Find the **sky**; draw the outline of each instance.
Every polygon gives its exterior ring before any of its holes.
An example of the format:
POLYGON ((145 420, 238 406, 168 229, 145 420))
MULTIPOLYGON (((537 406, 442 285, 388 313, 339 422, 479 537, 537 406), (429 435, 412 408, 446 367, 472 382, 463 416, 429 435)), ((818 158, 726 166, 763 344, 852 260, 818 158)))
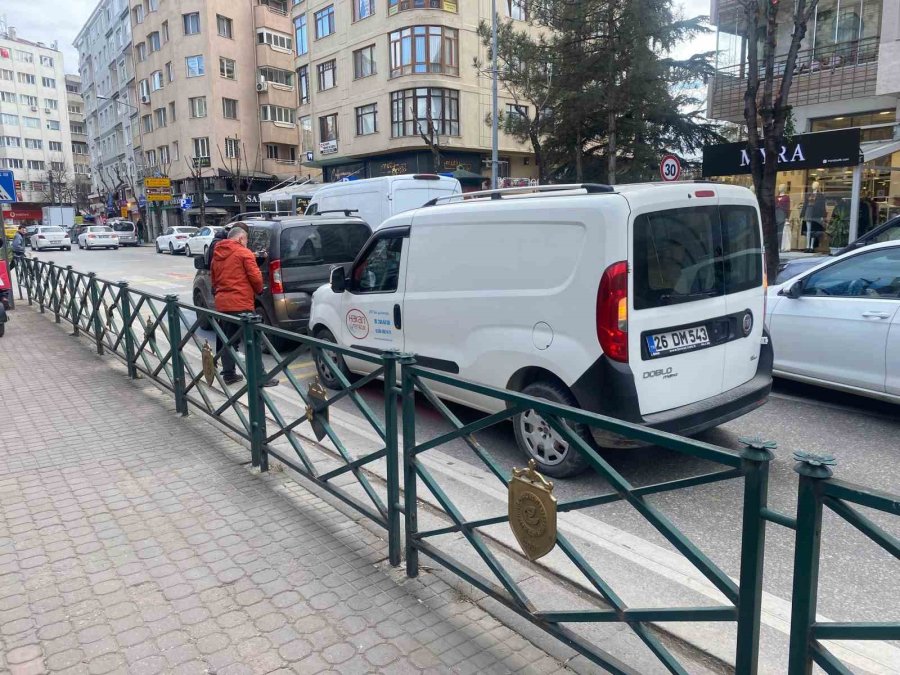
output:
MULTIPOLYGON (((71 73, 77 72, 78 58, 77 52, 72 46, 72 42, 96 5, 98 0, 3 0, 0 17, 4 16, 8 25, 16 28, 20 37, 27 40, 49 44, 56 39, 64 56, 66 72, 71 73)), ((714 34, 699 37, 675 51, 675 56, 682 57, 697 52, 713 50, 715 45, 714 34)), ((709 14, 710 0, 680 0, 685 17, 709 14)))

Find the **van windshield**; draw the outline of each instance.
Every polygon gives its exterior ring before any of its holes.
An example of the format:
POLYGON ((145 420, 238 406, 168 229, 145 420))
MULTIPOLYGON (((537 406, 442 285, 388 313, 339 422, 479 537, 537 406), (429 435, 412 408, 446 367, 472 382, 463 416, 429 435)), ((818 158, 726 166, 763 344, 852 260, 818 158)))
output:
POLYGON ((747 290, 762 285, 762 252, 756 210, 747 206, 703 206, 654 212, 637 217, 634 226, 634 309, 645 309, 685 302, 690 302, 747 290))
POLYGON ((297 267, 352 262, 371 234, 369 227, 362 223, 347 223, 345 224, 333 224, 311 225, 284 229, 281 234, 280 248, 282 267, 297 267))

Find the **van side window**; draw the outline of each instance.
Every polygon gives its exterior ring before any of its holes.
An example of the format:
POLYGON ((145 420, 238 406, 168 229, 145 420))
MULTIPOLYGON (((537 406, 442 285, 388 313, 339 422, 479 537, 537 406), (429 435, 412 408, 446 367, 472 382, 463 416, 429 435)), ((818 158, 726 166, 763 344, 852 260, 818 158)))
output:
POLYGON ((387 293, 396 291, 398 287, 401 255, 404 238, 400 237, 378 239, 364 258, 354 267, 352 276, 353 292, 360 293, 387 293))

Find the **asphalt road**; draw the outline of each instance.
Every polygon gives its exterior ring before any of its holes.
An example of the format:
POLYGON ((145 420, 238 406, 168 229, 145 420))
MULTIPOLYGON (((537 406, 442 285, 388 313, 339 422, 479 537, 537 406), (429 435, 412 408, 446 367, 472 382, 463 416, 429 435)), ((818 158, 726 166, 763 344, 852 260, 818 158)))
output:
MULTIPOLYGON (((794 515, 797 482, 790 453, 796 450, 833 454, 837 458, 836 477, 877 489, 900 493, 900 406, 778 380, 768 405, 700 436, 702 440, 730 448, 739 448, 738 437, 757 434, 780 444, 770 469, 769 508, 794 515)), ((896 563, 887 553, 829 514, 826 518, 818 611, 832 620, 897 620, 900 616, 900 591, 896 563)), ((726 571, 736 577, 739 570, 740 484, 733 481, 660 495, 652 501, 726 571)), ((174 293, 190 303, 193 262, 184 256, 157 255, 150 245, 136 250, 45 252, 38 257, 94 273, 106 280, 128 280, 133 287, 158 294, 174 293)), ((715 466, 659 448, 607 453, 609 462, 634 485, 651 484, 715 470, 715 466)), ((794 534, 776 525, 768 526, 765 590, 783 599, 790 598, 794 534)), ((654 543, 664 543, 659 534, 621 502, 593 509, 589 515, 654 543)), ((511 425, 502 424, 478 433, 479 439, 507 468, 524 463, 514 443, 511 425)), ((587 474, 572 480, 556 482, 559 499, 588 497, 610 489, 597 475, 587 474)), ((428 403, 419 402, 418 440, 424 440, 449 430, 449 426, 428 403)), ((462 442, 444 445, 440 450, 459 461, 479 464, 471 451, 462 442)), ((296 362, 291 369, 299 377, 311 377, 315 372, 309 359, 296 362)), ((873 518, 895 536, 900 534, 900 524, 874 514, 873 518)), ((457 406, 451 408, 464 422, 479 418, 479 413, 457 406)), ((377 407, 381 400, 380 385, 372 385, 363 394, 377 407)), ((352 411, 352 403, 345 401, 345 410, 352 411)))

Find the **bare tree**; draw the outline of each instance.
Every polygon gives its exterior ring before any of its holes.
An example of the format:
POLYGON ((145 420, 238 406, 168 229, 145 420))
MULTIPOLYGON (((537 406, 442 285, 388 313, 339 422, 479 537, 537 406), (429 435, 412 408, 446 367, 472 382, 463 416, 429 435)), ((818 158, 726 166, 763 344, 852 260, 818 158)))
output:
MULTIPOLYGON (((259 161, 259 149, 257 145, 256 153, 252 164, 248 162, 245 144, 234 144, 230 152, 227 146, 224 152, 222 146, 216 146, 227 178, 231 183, 235 198, 239 206, 239 212, 247 212, 246 205, 251 190, 253 177, 259 161)), ((231 139, 226 138, 226 145, 229 139, 238 142, 237 138, 231 139)))
POLYGON ((775 64, 777 44, 778 14, 781 4, 773 0, 736 0, 743 11, 748 79, 744 99, 744 118, 746 122, 751 173, 761 214, 768 275, 771 280, 775 278, 778 264, 780 243, 777 239, 776 206, 777 158, 785 136, 785 128, 791 114, 791 107, 788 103, 798 53, 818 0, 795 0, 791 12, 793 27, 783 68, 776 77, 775 64), (760 54, 760 43, 762 36, 762 54, 760 54))
POLYGON ((46 170, 44 178, 44 195, 48 198, 51 205, 58 205, 71 201, 71 177, 63 162, 50 162, 50 168, 46 170))
POLYGON ((199 204, 198 205, 200 212, 200 227, 205 227, 206 223, 205 190, 203 183, 203 168, 198 160, 203 158, 192 158, 189 162, 189 158, 185 156, 184 160, 197 191, 199 204))
POLYGON ((431 152, 433 160, 433 170, 436 172, 440 171, 442 158, 441 155, 440 130, 435 122, 432 109, 430 92, 426 97, 425 114, 424 120, 419 116, 418 109, 418 100, 414 97, 413 106, 413 117, 417 132, 431 152))

